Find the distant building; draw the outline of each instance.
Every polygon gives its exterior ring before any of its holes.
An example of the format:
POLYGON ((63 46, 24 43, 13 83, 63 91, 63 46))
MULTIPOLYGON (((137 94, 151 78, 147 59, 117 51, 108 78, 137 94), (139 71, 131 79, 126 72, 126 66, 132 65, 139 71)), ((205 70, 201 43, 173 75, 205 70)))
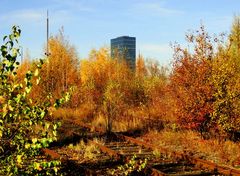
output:
POLYGON ((128 63, 130 68, 133 70, 135 70, 136 64, 136 38, 134 37, 124 36, 120 36, 122 37, 116 37, 118 38, 111 39, 111 55, 113 58, 118 56, 118 58, 121 58, 126 59, 127 63, 128 63))

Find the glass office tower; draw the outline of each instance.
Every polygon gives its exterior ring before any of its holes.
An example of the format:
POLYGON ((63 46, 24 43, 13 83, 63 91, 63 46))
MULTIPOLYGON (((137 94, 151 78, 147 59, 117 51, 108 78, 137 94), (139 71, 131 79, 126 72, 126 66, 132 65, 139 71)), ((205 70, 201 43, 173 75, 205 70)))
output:
POLYGON ((117 57, 119 59, 126 59, 127 62, 129 66, 132 70, 135 70, 136 64, 136 38, 134 37, 124 36, 120 36, 122 37, 116 37, 118 38, 111 39, 111 54, 112 58, 116 58, 117 57))

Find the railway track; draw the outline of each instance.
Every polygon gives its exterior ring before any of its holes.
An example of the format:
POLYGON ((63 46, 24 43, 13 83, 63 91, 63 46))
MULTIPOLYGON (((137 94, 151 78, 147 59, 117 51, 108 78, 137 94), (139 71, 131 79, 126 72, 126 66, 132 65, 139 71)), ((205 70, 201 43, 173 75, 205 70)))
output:
MULTIPOLYGON (((131 137, 122 134, 114 133, 110 136, 104 135, 104 131, 99 128, 93 128, 89 125, 83 123, 77 122, 70 122, 75 126, 75 130, 71 131, 72 135, 78 137, 83 137, 84 134, 89 143, 92 143, 98 147, 102 152, 97 156, 104 163, 97 166, 91 167, 87 164, 79 166, 84 174, 82 175, 107 175, 108 167, 117 168, 117 165, 122 164, 129 160, 134 156, 138 160, 143 160, 147 158, 147 166, 143 172, 139 175, 166 176, 177 176, 184 175, 182 176, 199 175, 230 175, 235 176, 240 175, 240 170, 232 168, 225 166, 221 166, 212 162, 189 156, 183 153, 178 153, 167 150, 169 149, 156 147, 143 141, 135 139, 131 137), (98 136, 103 142, 100 143, 89 139, 89 137, 98 136), (88 131, 88 133, 83 133, 81 132, 80 128, 88 131), (96 169, 98 167, 101 169, 96 169)), ((73 165, 67 157, 63 157, 59 154, 49 149, 45 149, 44 153, 56 159, 61 159, 65 163, 70 163, 73 165)), ((137 173, 133 174, 137 176, 137 173)))

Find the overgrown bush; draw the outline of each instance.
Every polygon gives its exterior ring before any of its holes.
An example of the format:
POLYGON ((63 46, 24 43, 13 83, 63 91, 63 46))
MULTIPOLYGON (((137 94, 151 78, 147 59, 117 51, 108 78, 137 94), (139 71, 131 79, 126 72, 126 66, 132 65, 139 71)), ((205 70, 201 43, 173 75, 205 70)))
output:
POLYGON ((17 80, 17 71, 19 63, 17 59, 19 52, 18 42, 21 32, 20 28, 13 25, 11 34, 4 37, 4 43, 0 49, 0 107, 0 175, 54 175, 58 173, 60 161, 50 161, 40 157, 41 149, 50 146, 48 145, 56 139, 58 123, 52 123, 46 119, 49 115, 48 107, 52 106, 56 107, 68 99, 68 96, 58 100, 54 103, 50 103, 49 100, 40 104, 28 97, 34 84, 39 84, 40 78, 39 71, 43 63, 42 59, 36 66, 36 70, 34 72, 28 71, 25 76, 24 83, 20 83, 17 80))

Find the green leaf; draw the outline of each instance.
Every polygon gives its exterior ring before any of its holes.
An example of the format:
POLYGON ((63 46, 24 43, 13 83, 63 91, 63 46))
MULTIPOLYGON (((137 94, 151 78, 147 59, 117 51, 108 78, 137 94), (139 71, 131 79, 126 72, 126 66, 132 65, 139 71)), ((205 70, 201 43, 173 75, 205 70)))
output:
MULTIPOLYGON (((34 74, 30 71, 27 71, 24 80, 25 84, 19 84, 20 80, 18 80, 18 66, 20 63, 16 61, 19 55, 18 38, 20 35, 21 31, 17 26, 13 26, 11 34, 4 37, 4 44, 0 48, 1 52, 0 73, 0 77, 1 81, 0 85, 0 144, 1 142, 0 153, 3 153, 11 148, 11 152, 7 155, 1 158, 0 164, 7 167, 0 167, 0 175, 50 175, 58 170, 57 163, 53 164, 48 160, 43 162, 41 157, 38 157, 41 148, 49 146, 50 143, 56 140, 56 134, 57 125, 50 129, 50 124, 46 118, 49 114, 48 107, 52 106, 51 101, 50 101, 52 97, 45 102, 37 102, 26 96, 31 92, 34 80, 32 80, 33 75, 37 77, 36 81, 39 83, 40 77, 38 78, 41 67, 44 61, 40 59, 40 63, 34 74), (11 141, 6 140, 1 140, 4 135, 4 139, 11 139, 11 141), (34 158, 34 160, 29 160, 29 158, 34 158), (14 133, 14 138, 11 137, 14 133), (45 129, 41 128, 45 126, 45 129), (47 168, 44 166, 50 166, 47 168)), ((59 104, 64 103, 64 96, 59 100, 59 104)))
POLYGON ((48 140, 45 138, 44 137, 41 141, 42 144, 45 149, 48 145, 48 140))
POLYGON ((50 126, 50 123, 45 123, 45 129, 48 130, 50 126))
POLYGON ((7 36, 4 36, 3 39, 4 42, 7 38, 7 36))

